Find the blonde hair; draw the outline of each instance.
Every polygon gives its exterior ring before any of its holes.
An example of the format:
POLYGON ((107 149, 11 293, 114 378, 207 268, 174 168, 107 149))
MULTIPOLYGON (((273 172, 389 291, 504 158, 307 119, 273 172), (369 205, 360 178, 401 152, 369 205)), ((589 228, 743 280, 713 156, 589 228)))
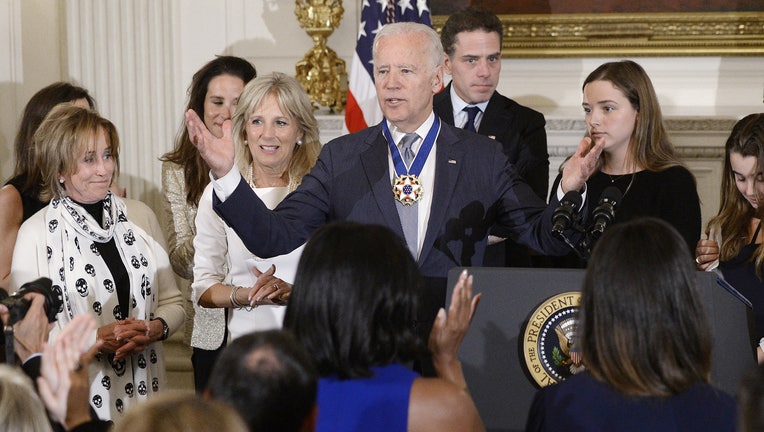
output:
POLYGON ((119 139, 116 128, 110 121, 102 117, 96 112, 90 109, 79 107, 71 103, 62 103, 53 108, 43 121, 34 136, 34 144, 37 157, 37 169, 41 171, 42 183, 40 199, 44 201, 65 196, 64 189, 58 181, 61 175, 71 175, 76 173, 78 169, 77 160, 84 150, 93 148, 98 131, 104 131, 115 165, 115 170, 112 178, 118 176, 119 170, 119 139))
POLYGON ((249 117, 262 103, 269 96, 273 96, 276 100, 282 113, 295 120, 302 135, 302 144, 295 149, 288 168, 290 183, 300 184, 303 176, 308 173, 315 163, 321 148, 318 132, 318 126, 308 96, 296 80, 280 72, 273 73, 255 78, 246 85, 239 98, 237 108, 233 118, 232 132, 237 154, 237 165, 243 172, 252 162, 252 156, 244 143, 246 138, 246 124, 249 117))
POLYGON ((19 432, 47 432, 52 430, 45 408, 38 396, 31 381, 22 370, 0 363, 0 430, 19 432))
POLYGON ((218 401, 206 399, 192 392, 174 391, 166 391, 155 396, 145 402, 134 406, 129 409, 123 418, 116 422, 112 432, 152 432, 156 431, 169 432, 248 432, 247 428, 237 412, 232 408, 218 401))

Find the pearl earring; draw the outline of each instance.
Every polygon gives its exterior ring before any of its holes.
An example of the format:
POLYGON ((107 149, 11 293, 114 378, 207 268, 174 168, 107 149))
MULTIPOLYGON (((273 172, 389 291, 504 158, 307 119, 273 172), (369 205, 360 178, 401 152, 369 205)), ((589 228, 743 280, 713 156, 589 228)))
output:
POLYGON ((303 143, 301 139, 298 139, 296 143, 296 144, 298 147, 302 145, 303 143))
POLYGON ((60 184, 64 184, 65 181, 64 178, 60 178, 59 181, 60 184))

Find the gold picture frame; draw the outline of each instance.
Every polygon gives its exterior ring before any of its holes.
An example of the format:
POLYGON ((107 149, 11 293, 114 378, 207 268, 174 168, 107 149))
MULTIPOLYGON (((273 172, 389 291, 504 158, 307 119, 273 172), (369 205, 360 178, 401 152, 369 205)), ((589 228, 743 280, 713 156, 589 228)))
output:
MULTIPOLYGON (((672 56, 764 56, 764 12, 696 12, 692 13, 624 13, 590 14, 522 14, 500 15, 504 30, 502 45, 502 56, 512 58, 594 57, 672 56)), ((433 26, 439 33, 448 17, 444 15, 432 16, 433 26)))

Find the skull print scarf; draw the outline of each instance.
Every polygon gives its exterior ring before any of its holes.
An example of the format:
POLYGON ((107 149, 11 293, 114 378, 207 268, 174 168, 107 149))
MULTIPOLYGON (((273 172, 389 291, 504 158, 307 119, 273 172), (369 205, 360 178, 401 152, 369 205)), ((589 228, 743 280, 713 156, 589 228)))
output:
MULTIPOLYGON (((65 325, 77 314, 92 313, 101 327, 122 319, 113 278, 95 243, 105 243, 114 240, 130 280, 128 316, 142 320, 152 319, 158 298, 154 285, 155 268, 149 248, 142 236, 136 234, 137 228, 127 220, 125 202, 109 192, 103 202, 103 226, 78 204, 67 197, 52 200, 45 213, 48 266, 55 291, 63 296, 63 306, 57 315, 59 328, 65 325)), ((115 419, 137 400, 145 399, 149 394, 157 391, 164 380, 164 372, 158 359, 161 355, 161 344, 153 343, 146 350, 116 361, 113 354, 100 352, 90 364, 90 402, 101 419, 115 419)))

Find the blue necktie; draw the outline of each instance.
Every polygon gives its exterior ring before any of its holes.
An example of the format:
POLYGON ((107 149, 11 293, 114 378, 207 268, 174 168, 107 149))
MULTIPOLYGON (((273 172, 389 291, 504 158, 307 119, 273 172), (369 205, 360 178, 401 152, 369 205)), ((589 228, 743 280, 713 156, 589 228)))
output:
MULTIPOLYGON (((415 260, 417 259, 418 243, 418 202, 408 206, 402 204, 396 201, 396 207, 398 211, 401 222, 404 235, 407 245, 415 260)), ((401 153, 402 158, 408 169, 415 157, 412 147, 419 137, 416 133, 407 133, 400 141, 398 145, 401 153)))
POLYGON ((463 128, 468 131, 474 132, 476 133, 477 131, 475 127, 475 121, 478 113, 481 112, 480 108, 476 106, 468 106, 463 109, 468 115, 468 119, 463 128))
POLYGON ((408 169, 415 158, 412 148, 413 145, 419 137, 417 133, 407 133, 400 141, 399 146, 403 160, 408 169))

